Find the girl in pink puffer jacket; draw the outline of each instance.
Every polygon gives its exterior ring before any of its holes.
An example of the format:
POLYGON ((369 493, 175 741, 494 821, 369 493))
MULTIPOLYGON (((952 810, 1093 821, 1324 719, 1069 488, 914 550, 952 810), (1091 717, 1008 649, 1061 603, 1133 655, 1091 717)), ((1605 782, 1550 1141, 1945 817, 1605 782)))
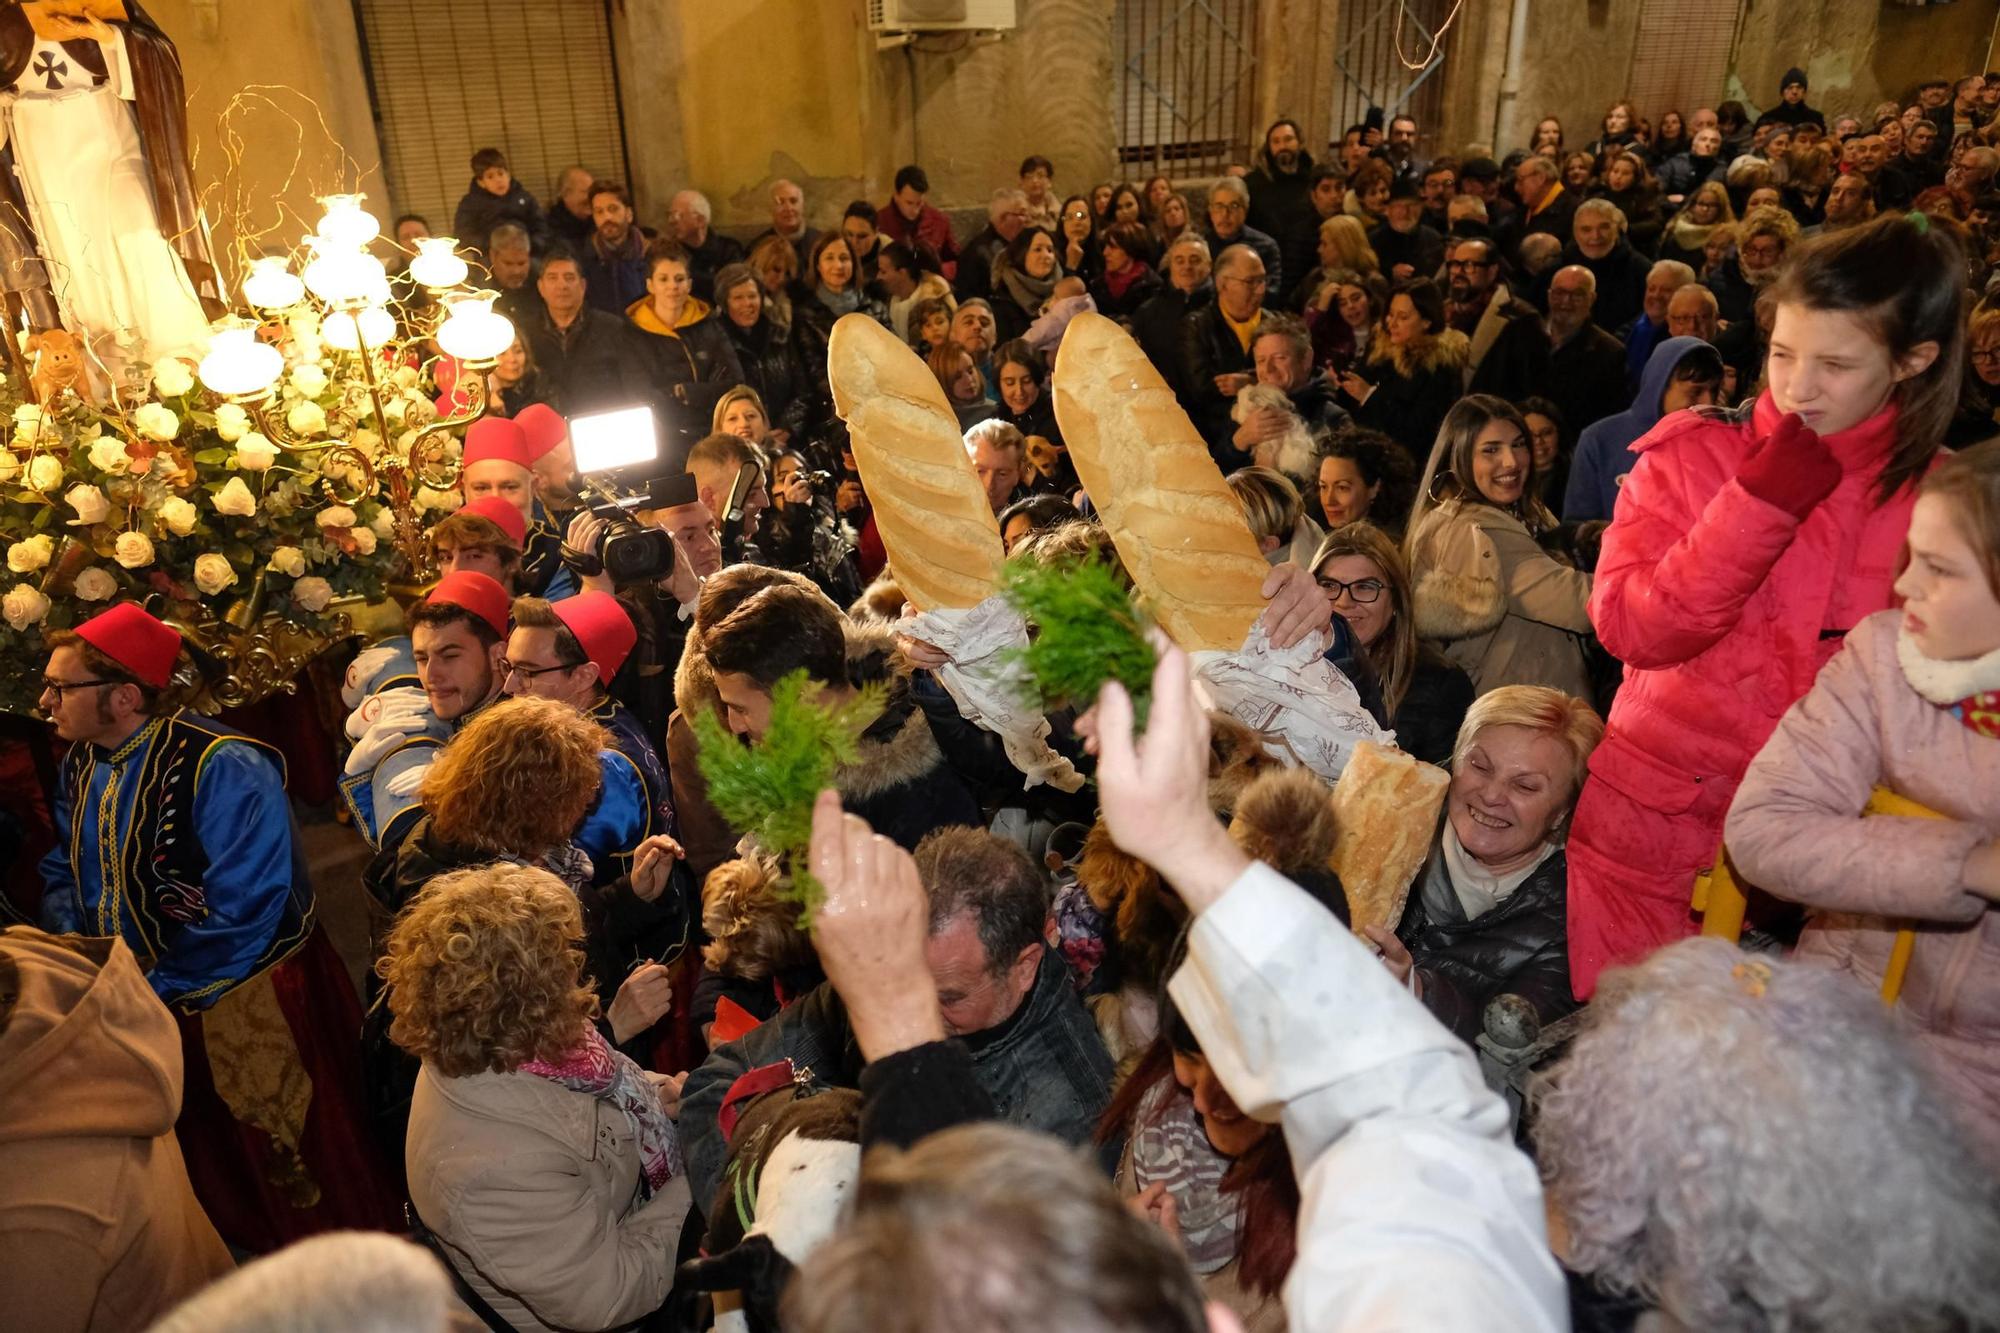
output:
POLYGON ((1776 311, 1764 393, 1748 414, 1673 413, 1633 446, 1640 458, 1620 494, 1603 545, 1589 610, 1599 639, 1628 668, 1577 808, 1569 843, 1568 924, 1571 974, 1578 998, 1589 998, 1601 970, 1693 932, 1689 898, 1696 875, 1715 860, 1725 815, 1741 775, 1785 712, 1864 617, 1895 605, 1892 587, 1918 481, 1930 465, 1957 401, 1962 367, 1963 260, 1956 242, 1921 217, 1891 216, 1799 246, 1773 285, 1776 311))
POLYGON ((1962 1117, 2000 1167, 2000 914, 1992 910, 2000 892, 2000 440, 1974 448, 1940 466, 1922 484, 1908 540, 1909 562, 1895 585, 1905 607, 1864 619, 1808 694, 1790 710, 1748 771, 1727 817, 1727 843, 1736 865, 1760 888, 1813 909, 1797 952, 1880 984, 1899 928, 1915 927, 1915 944, 1900 992, 1902 1012, 1962 1117), (1942 818, 1859 816, 1876 786, 1916 802, 1942 818))

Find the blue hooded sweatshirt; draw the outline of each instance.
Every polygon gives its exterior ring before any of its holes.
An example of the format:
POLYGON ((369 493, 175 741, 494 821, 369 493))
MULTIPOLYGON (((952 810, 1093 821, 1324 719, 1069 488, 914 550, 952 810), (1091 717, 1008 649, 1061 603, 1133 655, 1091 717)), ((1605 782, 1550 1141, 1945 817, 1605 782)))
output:
POLYGON ((1630 409, 1602 419, 1584 428, 1573 455, 1561 516, 1565 522, 1610 521, 1619 487, 1637 460, 1630 447, 1661 421, 1663 398, 1675 369, 1690 352, 1708 345, 1700 338, 1687 336, 1670 338, 1659 344, 1647 362, 1638 393, 1630 409))

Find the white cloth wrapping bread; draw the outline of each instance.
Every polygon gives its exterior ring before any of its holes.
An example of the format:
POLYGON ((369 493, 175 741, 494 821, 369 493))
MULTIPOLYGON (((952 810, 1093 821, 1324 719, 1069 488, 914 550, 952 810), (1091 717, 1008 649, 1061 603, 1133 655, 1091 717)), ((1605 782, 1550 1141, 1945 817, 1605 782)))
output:
POLYGON ((1041 709, 1023 701, 1030 695, 1022 667, 1012 654, 1028 646, 1027 624, 1016 609, 997 594, 968 609, 938 608, 899 625, 899 630, 948 654, 952 660, 935 673, 965 717, 1000 737, 1010 762, 1025 775, 1024 789, 1045 782, 1063 792, 1077 792, 1085 780, 1072 764, 1048 745, 1051 727, 1041 709))
POLYGON ((1330 644, 1330 630, 1316 630, 1299 643, 1283 651, 1272 646, 1260 617, 1241 650, 1231 653, 1200 651, 1190 655, 1196 677, 1206 685, 1211 705, 1258 731, 1272 756, 1305 766, 1330 783, 1337 781, 1356 745, 1366 740, 1393 747, 1395 734, 1378 726, 1363 706, 1352 683, 1322 655, 1330 644))

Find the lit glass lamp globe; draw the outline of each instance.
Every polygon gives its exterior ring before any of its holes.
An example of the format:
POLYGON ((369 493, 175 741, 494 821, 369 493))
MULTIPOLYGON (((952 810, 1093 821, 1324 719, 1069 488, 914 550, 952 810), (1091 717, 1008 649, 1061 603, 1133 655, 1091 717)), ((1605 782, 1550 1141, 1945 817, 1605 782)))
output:
POLYGON ((449 304, 447 317, 440 325, 436 334, 437 343, 447 353, 470 367, 490 366, 513 343, 515 332, 512 323, 492 309, 493 295, 467 296, 449 304))
POLYGON ((198 369, 203 384, 213 392, 230 399, 254 399, 267 393, 283 371, 284 359, 277 349, 256 339, 256 323, 246 320, 227 320, 219 323, 198 369))
POLYGON ((266 256, 254 261, 243 285, 244 299, 253 306, 265 310, 288 309, 304 299, 305 285, 300 278, 289 271, 287 259, 281 256, 266 256))
POLYGON ((469 271, 467 263, 454 252, 458 241, 452 237, 424 237, 416 240, 417 253, 408 267, 409 275, 423 287, 435 291, 452 288, 465 280, 469 271))
POLYGON ((358 248, 366 245, 380 234, 379 220, 362 207, 366 197, 363 193, 330 195, 320 198, 324 213, 316 228, 317 236, 336 244, 358 248))
POLYGON ((322 326, 322 335, 326 344, 341 351, 355 352, 364 344, 371 349, 380 347, 394 338, 396 330, 395 320, 388 311, 378 306, 369 306, 357 312, 340 312, 328 315, 322 326))

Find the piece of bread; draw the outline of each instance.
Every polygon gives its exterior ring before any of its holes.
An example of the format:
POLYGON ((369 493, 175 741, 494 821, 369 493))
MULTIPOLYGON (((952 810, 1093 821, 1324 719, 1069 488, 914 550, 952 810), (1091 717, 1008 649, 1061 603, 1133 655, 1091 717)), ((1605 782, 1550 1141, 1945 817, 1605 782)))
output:
POLYGON ((1186 650, 1239 651, 1265 605, 1260 589, 1270 570, 1203 440, 1156 369, 1124 328, 1104 316, 1085 312, 1070 322, 1056 359, 1053 386, 1056 416, 1079 477, 1113 538, 1120 557, 1152 615, 1174 641, 1186 650))
POLYGON ((910 348, 874 319, 856 312, 839 319, 832 330, 827 366, 836 411, 849 426, 852 447, 894 575, 908 601, 920 610, 973 607, 996 591, 1005 554, 996 520, 965 447, 957 419, 933 373, 910 348))
POLYGON ((1426 861, 1437 827, 1437 820, 1451 780, 1448 773, 1401 752, 1364 739, 1356 745, 1334 788, 1331 799, 1340 830, 1331 861, 1348 898, 1351 925, 1357 934, 1365 924, 1393 930, 1401 920, 1410 886, 1426 861))

